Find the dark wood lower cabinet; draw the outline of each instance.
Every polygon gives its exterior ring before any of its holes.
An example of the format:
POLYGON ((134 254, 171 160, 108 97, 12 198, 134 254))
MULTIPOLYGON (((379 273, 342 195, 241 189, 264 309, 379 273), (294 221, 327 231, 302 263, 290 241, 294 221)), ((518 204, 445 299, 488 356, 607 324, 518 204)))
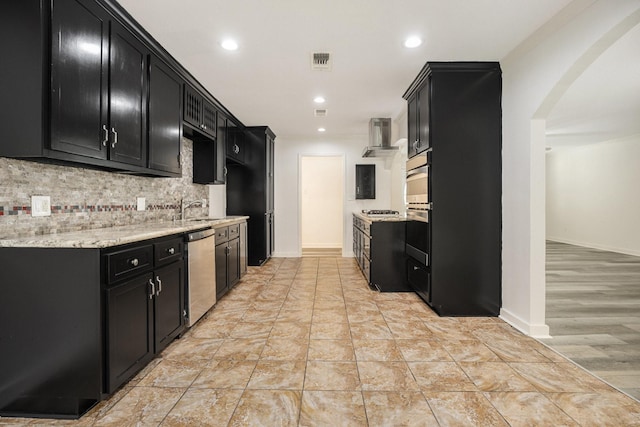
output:
POLYGON ((216 247, 215 251, 216 263, 216 290, 218 300, 232 288, 241 279, 241 267, 240 262, 241 258, 240 231, 240 224, 229 226, 216 231, 216 247))

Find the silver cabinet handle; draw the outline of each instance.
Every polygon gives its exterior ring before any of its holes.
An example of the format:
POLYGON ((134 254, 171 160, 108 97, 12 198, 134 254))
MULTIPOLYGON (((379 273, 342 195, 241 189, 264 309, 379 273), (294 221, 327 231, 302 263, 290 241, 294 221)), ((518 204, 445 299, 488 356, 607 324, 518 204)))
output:
POLYGON ((236 144, 234 144, 233 148, 233 152, 236 154, 238 154, 240 150, 239 146, 236 144))
POLYGON ((413 270, 415 271, 421 269, 419 267, 415 266, 413 266, 413 270))
POLYGON ((155 294, 155 285, 152 279, 149 279, 149 283, 151 286, 151 293, 149 295, 149 299, 153 299, 153 297, 155 294))
POLYGON ((168 254, 173 255, 175 254, 175 249, 172 247, 168 249, 168 254))
POLYGON ((112 133, 114 138, 113 137, 113 141, 111 145, 111 148, 115 148, 115 147, 118 142, 118 135, 114 127, 112 127, 111 130, 112 133))
POLYGON ((159 295, 161 293, 162 289, 162 282, 159 277, 160 276, 156 276, 156 280, 158 283, 158 289, 156 295, 159 295))
POLYGON ((104 132, 104 138, 102 141, 102 145, 106 147, 109 139, 109 133, 108 129, 106 125, 104 125, 103 124, 102 129, 104 132))
POLYGON ((130 261, 130 262, 133 267, 137 267, 139 264, 139 260, 136 258, 135 258, 130 261))

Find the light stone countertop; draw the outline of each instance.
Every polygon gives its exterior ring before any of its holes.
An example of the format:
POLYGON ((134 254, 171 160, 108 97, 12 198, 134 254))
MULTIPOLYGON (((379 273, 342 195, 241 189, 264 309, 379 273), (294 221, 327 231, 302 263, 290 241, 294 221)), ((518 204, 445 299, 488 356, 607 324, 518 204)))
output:
POLYGON ((6 239, 0 239, 0 247, 62 248, 105 248, 134 242, 203 229, 228 226, 246 221, 249 216, 232 216, 222 219, 211 219, 205 218, 180 221, 153 222, 122 226, 118 226, 61 233, 6 239))
POLYGON ((361 219, 371 223, 376 222, 400 222, 407 221, 406 215, 402 214, 395 216, 369 216, 358 211, 354 211, 353 214, 361 219))

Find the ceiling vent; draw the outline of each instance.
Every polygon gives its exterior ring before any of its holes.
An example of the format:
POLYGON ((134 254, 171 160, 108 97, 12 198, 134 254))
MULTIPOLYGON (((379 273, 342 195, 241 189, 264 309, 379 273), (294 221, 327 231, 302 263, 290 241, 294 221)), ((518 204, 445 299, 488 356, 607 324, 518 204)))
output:
POLYGON ((317 117, 326 117, 327 115, 327 109, 314 109, 314 116, 317 117))
POLYGON ((332 62, 331 53, 327 52, 312 52, 312 62, 311 66, 312 70, 317 71, 330 71, 332 67, 332 62))

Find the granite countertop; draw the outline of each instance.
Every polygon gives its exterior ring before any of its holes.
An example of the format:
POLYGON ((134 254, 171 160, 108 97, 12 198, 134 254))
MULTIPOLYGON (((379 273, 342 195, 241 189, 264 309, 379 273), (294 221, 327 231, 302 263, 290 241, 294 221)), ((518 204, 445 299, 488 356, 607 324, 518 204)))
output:
POLYGON ((242 222, 249 218, 248 216, 233 216, 220 219, 203 218, 171 222, 173 221, 144 223, 124 226, 118 226, 78 231, 16 238, 0 239, 0 247, 85 248, 105 248, 165 236, 203 229, 231 225, 242 222))
POLYGON ((352 213, 364 221, 373 222, 398 222, 407 221, 406 215, 402 214, 395 216, 369 216, 358 211, 352 213))

